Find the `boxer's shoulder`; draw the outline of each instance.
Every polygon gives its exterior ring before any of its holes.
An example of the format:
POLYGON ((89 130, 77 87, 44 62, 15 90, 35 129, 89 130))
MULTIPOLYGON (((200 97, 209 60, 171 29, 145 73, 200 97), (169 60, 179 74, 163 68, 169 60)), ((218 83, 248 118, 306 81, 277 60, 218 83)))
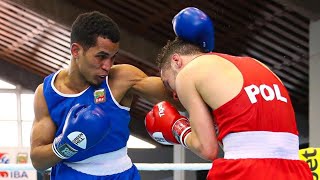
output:
POLYGON ((46 105, 46 103, 44 95, 44 86, 42 82, 41 84, 39 84, 35 91, 34 96, 35 97, 34 100, 34 105, 36 105, 40 103, 40 104, 45 105, 46 105))
POLYGON ((43 85, 45 84, 42 83, 38 85, 35 91, 35 95, 37 93, 42 93, 43 91, 43 85))

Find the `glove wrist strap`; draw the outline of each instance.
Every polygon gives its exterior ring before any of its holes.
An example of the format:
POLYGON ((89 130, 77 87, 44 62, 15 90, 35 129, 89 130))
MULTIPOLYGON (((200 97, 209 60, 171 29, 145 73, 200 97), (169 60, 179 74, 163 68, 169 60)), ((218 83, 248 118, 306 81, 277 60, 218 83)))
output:
POLYGON ((190 134, 191 130, 190 123, 185 117, 182 117, 175 122, 172 127, 172 131, 174 136, 179 143, 185 147, 188 148, 186 142, 186 137, 190 134))
POLYGON ((191 134, 191 127, 186 128, 181 134, 180 137, 180 139, 179 139, 181 144, 186 148, 189 149, 189 148, 186 142, 187 137, 191 134))
POLYGON ((68 144, 66 143, 58 146, 56 145, 60 143, 57 141, 60 141, 59 137, 56 137, 52 145, 52 149, 53 151, 56 155, 57 156, 62 159, 67 159, 71 157, 79 151, 73 148, 68 144))

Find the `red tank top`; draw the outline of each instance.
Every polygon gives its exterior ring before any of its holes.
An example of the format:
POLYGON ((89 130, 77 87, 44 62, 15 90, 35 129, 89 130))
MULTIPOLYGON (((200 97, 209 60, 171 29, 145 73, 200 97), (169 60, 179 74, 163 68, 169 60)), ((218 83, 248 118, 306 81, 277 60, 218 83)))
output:
POLYGON ((238 57, 217 53, 213 53, 233 63, 239 70, 242 74, 244 81, 243 87, 238 95, 228 102, 216 109, 212 112, 219 130, 218 140, 221 141, 227 134, 235 132, 254 131, 288 132, 298 135, 298 131, 296 125, 295 115, 288 92, 285 87, 271 71, 250 57, 238 57))

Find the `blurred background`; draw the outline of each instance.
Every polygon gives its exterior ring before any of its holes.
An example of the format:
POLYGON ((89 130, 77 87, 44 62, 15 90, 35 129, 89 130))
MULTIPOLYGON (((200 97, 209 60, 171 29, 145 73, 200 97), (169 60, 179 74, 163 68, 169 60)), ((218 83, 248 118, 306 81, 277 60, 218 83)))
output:
MULTIPOLYGON (((155 59, 160 48, 170 39, 174 38, 171 20, 182 8, 191 6, 199 8, 210 16, 214 22, 215 34, 215 51, 234 55, 251 56, 263 62, 280 77, 290 94, 295 109, 300 141, 300 148, 312 146, 320 146, 319 137, 319 99, 320 39, 320 0, 306 0, 302 1, 294 0, 200 0, 196 1, 178 0, 159 0, 155 1, 147 0, 50 0, 0 0, 0 163, 29 163, 30 134, 33 118, 33 93, 37 86, 42 82, 44 77, 68 65, 70 56, 69 45, 71 23, 81 13, 96 10, 106 14, 117 22, 121 30, 120 52, 115 64, 125 63, 135 65, 149 75, 158 75, 155 59)), ((144 117, 153 105, 137 96, 131 109, 132 120, 130 126, 132 134, 129 141, 129 155, 135 163, 206 162, 189 151, 177 146, 166 146, 155 143, 149 136, 144 127, 144 117)), ((205 179, 207 171, 141 171, 142 179, 157 179, 161 180, 180 179, 205 179)), ((42 179, 44 175, 31 171, 7 172, 9 178, 42 179)))

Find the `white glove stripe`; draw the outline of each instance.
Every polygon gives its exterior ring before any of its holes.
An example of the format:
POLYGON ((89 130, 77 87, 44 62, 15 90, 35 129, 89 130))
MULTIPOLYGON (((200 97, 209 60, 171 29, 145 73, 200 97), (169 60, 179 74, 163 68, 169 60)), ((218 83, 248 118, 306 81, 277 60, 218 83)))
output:
POLYGON ((188 149, 189 149, 189 148, 186 142, 187 137, 191 134, 191 130, 185 137, 183 142, 183 146, 188 149))
MULTIPOLYGON (((67 159, 67 158, 61 155, 57 149, 56 150, 55 142, 53 142, 52 147, 53 152, 60 158, 63 159, 67 159)), ((55 140, 54 139, 54 141, 55 141, 55 140)))
POLYGON ((189 133, 188 133, 184 139, 181 138, 183 138, 185 133, 192 128, 190 127, 189 127, 184 130, 183 131, 180 136, 179 139, 180 139, 180 143, 185 147, 188 148, 188 146, 186 144, 186 139, 188 135, 190 135, 191 130, 189 133))

